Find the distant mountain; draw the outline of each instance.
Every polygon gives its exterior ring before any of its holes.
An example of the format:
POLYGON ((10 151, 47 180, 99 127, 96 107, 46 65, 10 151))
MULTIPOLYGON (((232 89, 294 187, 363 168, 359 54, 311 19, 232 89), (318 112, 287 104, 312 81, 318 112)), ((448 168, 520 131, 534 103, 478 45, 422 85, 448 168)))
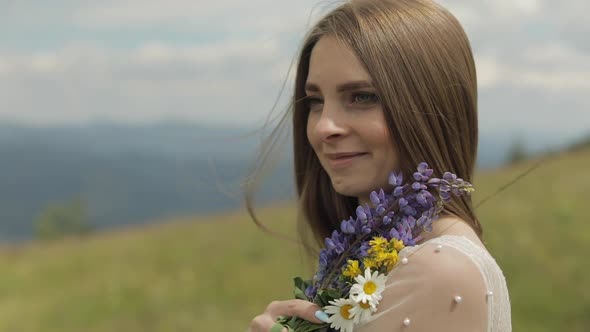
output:
MULTIPOLYGON (((85 201, 91 223, 98 229, 117 225, 143 223, 171 215, 200 214, 239 207, 242 203, 242 184, 254 159, 261 137, 260 133, 248 129, 228 128, 215 128, 185 124, 165 123, 148 126, 136 126, 101 124, 77 127, 29 128, 5 125, 0 128, 0 241, 15 241, 31 238, 33 221, 48 204, 64 202, 79 196, 85 201)), ((276 168, 264 180, 257 196, 259 203, 286 199, 293 196, 292 168, 290 160, 291 144, 287 142, 279 150, 283 152, 276 168)), ((510 141, 507 135, 481 138, 478 167, 494 167, 503 164, 510 141)))
MULTIPOLYGON (((0 127, 0 241, 28 239, 32 234, 32 222, 48 204, 64 202, 78 196, 85 201, 91 223, 98 228, 124 224, 142 223, 166 216, 209 212, 240 207, 243 194, 241 186, 254 158, 259 138, 255 135, 244 137, 245 130, 164 124, 166 125, 140 127, 103 125, 68 128, 38 128, 0 127)), ((285 159, 264 183, 257 197, 261 202, 291 197, 292 183, 288 163, 285 159)))

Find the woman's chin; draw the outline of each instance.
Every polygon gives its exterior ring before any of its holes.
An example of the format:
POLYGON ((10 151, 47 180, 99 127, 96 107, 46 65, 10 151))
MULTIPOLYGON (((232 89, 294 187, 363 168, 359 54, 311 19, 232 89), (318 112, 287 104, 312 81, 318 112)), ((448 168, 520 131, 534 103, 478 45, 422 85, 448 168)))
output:
POLYGON ((342 184, 338 185, 340 186, 334 186, 334 189, 338 194, 349 197, 353 197, 358 198, 364 196, 366 191, 364 188, 360 188, 356 186, 351 185, 345 186, 342 184))
POLYGON ((380 187, 386 191, 393 190, 392 186, 388 184, 374 187, 369 187, 365 185, 359 185, 356 183, 342 181, 337 183, 332 183, 334 189, 338 194, 349 197, 353 197, 359 199, 359 205, 364 202, 369 202, 369 197, 372 191, 377 191, 378 193, 380 187))

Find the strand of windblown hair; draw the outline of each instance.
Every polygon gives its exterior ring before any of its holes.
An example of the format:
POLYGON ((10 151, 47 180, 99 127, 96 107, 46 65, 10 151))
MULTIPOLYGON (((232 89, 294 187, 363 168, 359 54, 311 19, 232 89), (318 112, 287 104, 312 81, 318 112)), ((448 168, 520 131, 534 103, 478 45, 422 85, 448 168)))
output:
POLYGON ((535 169, 539 167, 543 162, 547 160, 547 158, 542 158, 542 159, 538 161, 532 166, 524 172, 509 182, 505 184, 498 189, 492 194, 487 196, 475 205, 475 208, 477 208, 484 204, 487 201, 506 189, 517 181, 531 172, 535 169))

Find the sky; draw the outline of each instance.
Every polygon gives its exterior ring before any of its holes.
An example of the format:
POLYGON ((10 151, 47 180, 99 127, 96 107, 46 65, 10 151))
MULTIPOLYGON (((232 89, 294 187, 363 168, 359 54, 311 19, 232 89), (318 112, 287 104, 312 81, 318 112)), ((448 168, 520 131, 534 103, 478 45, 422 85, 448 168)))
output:
MULTIPOLYGON (((290 68, 304 34, 316 20, 340 2, 309 0, 165 0, 108 0, 104 1, 58 0, 47 2, 24 0, 0 0, 0 123, 14 123, 35 126, 77 125, 98 122, 142 124, 163 121, 178 121, 203 125, 260 126, 267 118, 282 114, 294 73, 290 68), (273 105, 278 98, 279 102, 272 115, 273 105)), ((472 44, 478 73, 480 131, 489 135, 524 135, 532 139, 536 137, 571 139, 590 132, 590 21, 587 17, 590 7, 589 0, 447 0, 439 2, 453 13, 462 24, 472 44)))

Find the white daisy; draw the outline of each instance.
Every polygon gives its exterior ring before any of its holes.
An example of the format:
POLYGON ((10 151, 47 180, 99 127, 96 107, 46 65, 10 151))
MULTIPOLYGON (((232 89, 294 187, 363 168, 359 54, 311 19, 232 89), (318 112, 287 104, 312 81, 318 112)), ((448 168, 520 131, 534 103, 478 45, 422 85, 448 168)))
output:
POLYGON ((379 274, 377 270, 371 275, 370 268, 365 268, 365 276, 360 275, 355 278, 356 283, 350 288, 350 298, 356 302, 365 302, 370 304, 376 306, 382 298, 381 293, 384 291, 387 278, 384 274, 379 274))
POLYGON ((338 329, 343 332, 352 332, 355 321, 354 316, 351 309, 358 305, 356 302, 350 299, 341 298, 333 301, 329 301, 330 305, 323 308, 325 312, 330 315, 328 322, 331 323, 330 327, 333 328, 338 329))
POLYGON ((353 317, 355 324, 359 323, 364 322, 369 319, 373 313, 377 311, 377 310, 376 306, 369 302, 360 302, 350 310, 351 316, 353 317))

